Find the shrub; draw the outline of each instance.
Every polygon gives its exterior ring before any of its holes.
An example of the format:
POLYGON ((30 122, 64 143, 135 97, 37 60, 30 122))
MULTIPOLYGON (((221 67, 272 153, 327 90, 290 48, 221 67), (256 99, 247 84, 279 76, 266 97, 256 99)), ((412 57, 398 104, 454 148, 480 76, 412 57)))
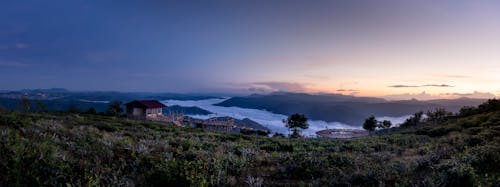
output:
POLYGON ((454 126, 446 126, 431 128, 426 134, 431 137, 435 137, 447 135, 449 132, 456 131, 460 131, 461 129, 460 127, 456 126, 452 125, 454 126))
POLYGON ((265 130, 257 130, 257 135, 263 136, 267 136, 271 133, 269 131, 265 130))
POLYGON ((363 129, 370 131, 374 131, 376 129, 378 122, 374 116, 372 114, 369 118, 365 119, 365 122, 363 124, 363 129))
POLYGON ((406 119, 404 123, 399 126, 403 127, 408 127, 415 126, 421 123, 422 123, 423 113, 424 112, 418 112, 416 113, 412 116, 410 118, 406 119))
POLYGON ((240 128, 240 133, 243 134, 248 135, 252 135, 256 134, 256 131, 252 129, 248 129, 242 128, 241 130, 240 128))

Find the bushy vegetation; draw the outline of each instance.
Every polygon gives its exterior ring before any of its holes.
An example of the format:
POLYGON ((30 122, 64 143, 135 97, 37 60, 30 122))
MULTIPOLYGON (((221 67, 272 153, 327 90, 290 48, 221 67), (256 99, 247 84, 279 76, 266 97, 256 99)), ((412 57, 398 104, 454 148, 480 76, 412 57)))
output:
POLYGON ((391 121, 386 120, 380 121, 376 120, 375 116, 371 115, 371 116, 367 118, 363 124, 362 128, 368 131, 373 131, 377 129, 378 128, 383 129, 390 128, 392 125, 391 121))
POLYGON ((292 131, 292 133, 290 137, 295 138, 297 138, 302 137, 300 128, 301 129, 306 129, 309 127, 308 120, 306 116, 302 114, 295 113, 295 114, 290 115, 287 119, 283 121, 285 125, 285 127, 292 131))
POLYGON ((338 186, 494 186, 500 183, 500 110, 490 108, 467 116, 448 118, 437 125, 424 123, 413 126, 386 129, 370 136, 346 140, 312 139, 288 139, 278 135, 272 138, 263 136, 212 132, 194 128, 183 128, 168 124, 134 121, 116 117, 85 114, 60 114, 24 113, 5 111, 0 112, 0 186, 60 186, 64 185, 81 186, 166 186, 170 185, 181 186, 195 185, 200 186, 338 186))

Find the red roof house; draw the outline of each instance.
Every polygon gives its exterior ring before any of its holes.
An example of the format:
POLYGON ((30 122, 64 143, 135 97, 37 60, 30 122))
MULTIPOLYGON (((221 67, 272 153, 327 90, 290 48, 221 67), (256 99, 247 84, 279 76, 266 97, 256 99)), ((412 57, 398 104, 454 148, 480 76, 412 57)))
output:
POLYGON ((160 102, 156 100, 135 100, 133 101, 125 104, 126 106, 126 113, 128 117, 132 118, 136 118, 145 119, 158 117, 163 115, 163 108, 166 107, 165 105, 160 102))

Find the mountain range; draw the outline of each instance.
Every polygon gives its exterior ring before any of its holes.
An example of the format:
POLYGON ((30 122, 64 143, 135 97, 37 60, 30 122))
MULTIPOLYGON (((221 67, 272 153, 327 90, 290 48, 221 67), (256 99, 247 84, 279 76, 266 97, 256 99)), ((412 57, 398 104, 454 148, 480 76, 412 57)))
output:
POLYGON ((314 120, 321 120, 329 122, 339 122, 351 125, 357 126, 361 125, 366 118, 371 115, 379 117, 385 116, 390 117, 398 117, 412 114, 418 111, 426 111, 438 108, 443 108, 452 112, 457 112, 462 106, 475 106, 485 101, 485 99, 459 98, 455 99, 445 99, 421 101, 415 99, 409 100, 389 101, 384 99, 372 97, 358 97, 339 94, 316 94, 294 93, 279 92, 265 95, 254 94, 246 97, 234 97, 217 104, 217 106, 232 107, 237 107, 266 110, 275 113, 287 115, 295 113, 301 113, 314 120))
MULTIPOLYGON (((417 111, 423 111, 432 110, 436 108, 444 108, 449 111, 456 112, 463 106, 475 106, 485 101, 485 99, 460 98, 454 99, 442 99, 421 101, 416 99, 406 100, 390 101, 385 99, 373 97, 360 97, 338 94, 316 94, 277 92, 265 95, 257 94, 230 98, 215 105, 226 107, 237 107, 264 110, 279 114, 288 115, 295 113, 301 113, 313 120, 320 120, 328 122, 339 122, 355 126, 360 126, 369 115, 374 115, 378 117, 399 117, 412 114, 417 111)), ((218 96, 211 96, 191 94, 161 93, 154 93, 144 92, 140 93, 120 92, 112 92, 82 91, 78 92, 70 91, 60 88, 44 89, 12 91, 5 91, 0 93, 0 108, 13 109, 18 109, 18 102, 20 97, 26 97, 33 101, 37 100, 43 103, 48 111, 65 111, 72 107, 78 107, 82 112, 93 106, 99 112, 105 111, 110 101, 117 101, 127 102, 137 99, 180 100, 200 100, 218 98, 218 96)), ((195 115, 206 115, 212 112, 196 107, 171 106, 165 112, 181 113, 195 115)), ((31 105, 36 106, 35 102, 31 105)))

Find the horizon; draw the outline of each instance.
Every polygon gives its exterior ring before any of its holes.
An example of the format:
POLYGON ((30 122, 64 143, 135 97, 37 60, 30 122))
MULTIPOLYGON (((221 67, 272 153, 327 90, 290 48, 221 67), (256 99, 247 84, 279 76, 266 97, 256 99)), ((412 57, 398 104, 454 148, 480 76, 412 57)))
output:
POLYGON ((29 0, 25 1, 0 1, 0 90, 17 90, 33 88, 64 88, 77 91, 102 91, 242 95, 290 92, 317 94, 321 93, 383 98, 390 100, 406 100, 414 98, 419 100, 467 98, 494 98, 500 96, 500 22, 500 2, 483 0, 479 1, 407 1, 403 2, 392 0, 374 1, 220 1, 202 2, 122 1, 118 4, 100 1, 68 1, 60 0, 48 2, 29 0))
POLYGON ((464 99, 481 99, 485 100, 490 99, 495 99, 499 96, 482 94, 459 95, 455 97, 446 97, 446 98, 435 96, 425 96, 421 98, 417 97, 395 97, 390 95, 384 96, 360 96, 337 93, 315 92, 304 92, 282 91, 278 91, 263 93, 225 93, 221 92, 217 93, 203 92, 178 92, 146 91, 130 91, 108 90, 75 90, 64 88, 22 88, 24 89, 10 90, 0 90, 0 93, 7 92, 35 91, 63 90, 61 91, 65 92, 71 92, 75 93, 84 92, 100 92, 104 93, 109 92, 123 93, 140 94, 177 94, 182 95, 203 96, 220 97, 224 98, 241 97, 250 96, 255 94, 260 95, 292 94, 322 95, 338 95, 354 97, 362 97, 384 99, 387 101, 399 101, 412 100, 425 101, 445 99, 445 100, 464 99))

